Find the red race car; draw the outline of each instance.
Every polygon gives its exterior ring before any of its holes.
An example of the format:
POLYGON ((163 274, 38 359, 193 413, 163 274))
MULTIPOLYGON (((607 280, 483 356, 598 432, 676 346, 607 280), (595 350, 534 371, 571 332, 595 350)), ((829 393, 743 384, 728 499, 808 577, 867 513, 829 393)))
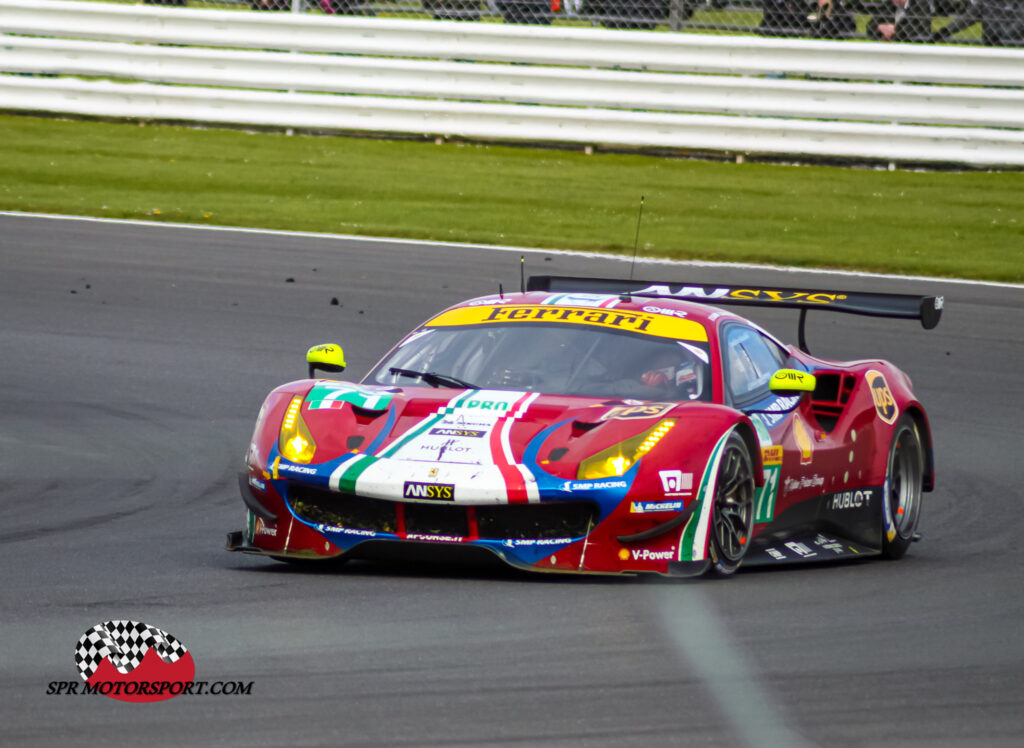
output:
POLYGON ((261 409, 239 484, 247 510, 247 529, 229 534, 227 548, 287 560, 340 559, 440 545, 491 554, 523 570, 584 573, 732 574, 738 567, 871 556, 901 557, 916 536, 922 493, 934 486, 932 444, 927 417, 905 373, 883 360, 834 363, 807 354, 803 328, 807 309, 913 319, 932 329, 941 317, 942 297, 543 276, 532 278, 523 292, 475 298, 441 312, 401 340, 359 384, 313 377, 315 369, 337 373, 345 367, 339 345, 317 345, 307 353, 311 378, 283 385, 269 394, 261 409), (727 308, 737 304, 800 309, 800 348, 788 345, 727 308))

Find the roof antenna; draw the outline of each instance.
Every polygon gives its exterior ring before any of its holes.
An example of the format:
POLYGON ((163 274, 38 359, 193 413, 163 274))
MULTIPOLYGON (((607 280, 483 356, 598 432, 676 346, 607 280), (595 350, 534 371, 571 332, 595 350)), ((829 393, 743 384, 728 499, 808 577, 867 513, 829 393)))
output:
POLYGON ((525 269, 525 257, 521 254, 521 293, 526 294, 525 269))
POLYGON ((499 282, 499 296, 503 301, 504 297, 503 292, 503 287, 501 282, 499 282))
POLYGON ((633 281, 633 274, 638 248, 638 240, 644 204, 644 196, 641 194, 637 221, 634 245, 634 255, 631 263, 630 276, 630 281, 633 281))

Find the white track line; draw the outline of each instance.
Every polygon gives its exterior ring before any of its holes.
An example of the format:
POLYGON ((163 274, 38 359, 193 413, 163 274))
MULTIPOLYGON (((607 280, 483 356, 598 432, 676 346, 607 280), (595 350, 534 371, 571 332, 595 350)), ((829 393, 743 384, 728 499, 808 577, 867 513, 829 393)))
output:
MULTIPOLYGON (((6 216, 89 222, 206 231, 250 233, 274 236, 307 237, 352 242, 381 243, 419 247, 445 247, 526 254, 539 254, 609 260, 627 263, 633 262, 632 256, 608 254, 597 252, 548 249, 383 237, 374 237, 340 234, 222 226, 210 226, 180 223, 52 214, 43 214, 13 211, 0 211, 0 216, 6 216)), ((645 265, 664 265, 688 267, 741 269, 790 273, 803 273, 833 276, 942 283, 1015 289, 1024 289, 1024 283, 1017 283, 910 275, 894 275, 872 272, 771 265, 767 264, 692 260, 677 260, 665 258, 637 257, 634 262, 645 265)))
MULTIPOLYGON (((679 660, 689 667, 689 674, 696 675, 706 687, 724 717, 735 730, 739 744, 753 748, 809 748, 812 744, 787 725, 783 710, 768 687, 762 684, 757 676, 757 667, 751 664, 743 648, 730 634, 708 595, 695 584, 682 583, 673 590, 671 585, 659 585, 656 603, 666 634, 679 660)), ((716 582, 705 580, 699 584, 716 582)))

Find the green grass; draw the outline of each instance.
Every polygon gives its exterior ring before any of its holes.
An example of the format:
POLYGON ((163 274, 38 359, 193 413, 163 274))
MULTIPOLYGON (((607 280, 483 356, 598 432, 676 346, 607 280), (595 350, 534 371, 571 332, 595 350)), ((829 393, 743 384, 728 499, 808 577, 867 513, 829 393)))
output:
POLYGON ((1024 173, 886 171, 817 166, 718 163, 651 157, 464 144, 301 136, 0 116, 0 209, 167 221, 631 253, 639 196, 646 195, 640 255, 706 260, 759 262, 1024 282, 1024 173))

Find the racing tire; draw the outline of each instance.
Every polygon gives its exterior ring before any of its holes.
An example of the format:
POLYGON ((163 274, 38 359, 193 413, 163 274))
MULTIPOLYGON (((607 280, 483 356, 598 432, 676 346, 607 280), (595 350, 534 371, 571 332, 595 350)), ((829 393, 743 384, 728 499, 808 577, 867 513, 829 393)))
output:
POLYGON ((729 437, 723 449, 715 482, 715 489, 710 526, 709 554, 712 563, 710 571, 719 576, 730 576, 738 569, 749 547, 753 526, 755 488, 753 462, 746 444, 741 436, 734 431, 729 437))
POLYGON ((904 555, 913 541, 920 518, 924 471, 924 453, 917 425, 911 415, 905 414, 895 424, 890 444, 881 510, 882 514, 882 554, 885 558, 898 559, 904 555))

